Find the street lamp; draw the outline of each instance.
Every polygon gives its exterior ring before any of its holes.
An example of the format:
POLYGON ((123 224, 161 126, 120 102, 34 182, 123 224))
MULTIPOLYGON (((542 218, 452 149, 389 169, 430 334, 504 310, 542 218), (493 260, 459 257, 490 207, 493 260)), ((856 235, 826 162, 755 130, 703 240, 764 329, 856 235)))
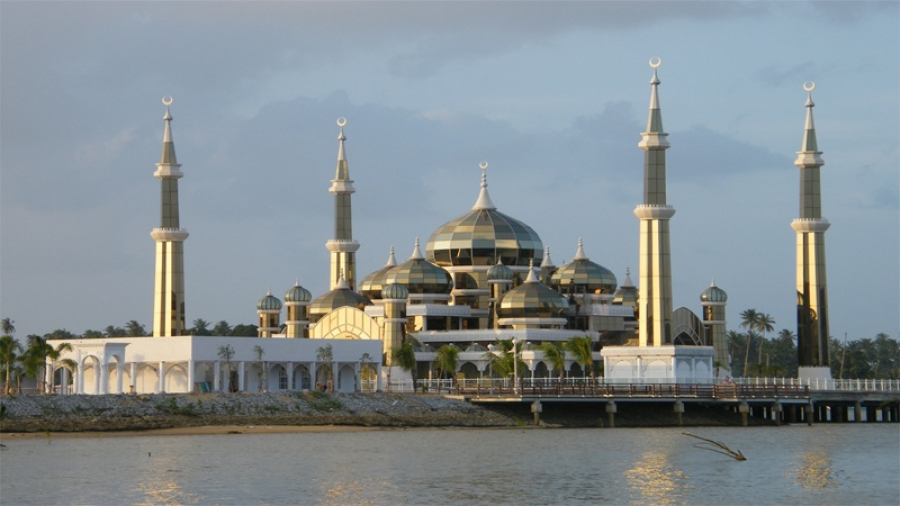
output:
POLYGON ((513 379, 513 391, 514 395, 518 393, 517 380, 517 348, 518 340, 514 338, 512 341, 513 349, 514 376, 513 379))

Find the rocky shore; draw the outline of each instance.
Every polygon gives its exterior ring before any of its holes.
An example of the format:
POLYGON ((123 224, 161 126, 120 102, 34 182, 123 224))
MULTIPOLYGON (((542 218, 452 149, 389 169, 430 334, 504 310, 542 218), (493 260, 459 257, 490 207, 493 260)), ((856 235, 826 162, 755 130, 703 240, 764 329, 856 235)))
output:
MULTIPOLYGON (((501 403, 488 408, 465 401, 433 395, 296 392, 275 393, 224 393, 77 396, 12 396, 0 398, 0 432, 9 433, 138 431, 177 428, 242 426, 313 427, 339 426, 366 427, 503 427, 533 425, 533 417, 528 403, 501 403)), ((608 423, 603 404, 579 403, 545 404, 539 425, 546 427, 605 427, 608 423)), ((671 406, 665 403, 623 403, 616 416, 615 427, 657 427, 678 425, 671 406)), ((682 418, 684 426, 740 426, 740 415, 720 408, 692 404, 687 406, 682 418)), ((771 421, 750 417, 749 425, 772 425, 771 421)))
POLYGON ((516 425, 515 419, 462 401, 436 396, 380 393, 372 394, 301 392, 282 393, 109 395, 89 396, 13 396, 0 398, 0 432, 44 432, 129 431, 181 427, 244 425, 399 427, 493 427, 516 425))

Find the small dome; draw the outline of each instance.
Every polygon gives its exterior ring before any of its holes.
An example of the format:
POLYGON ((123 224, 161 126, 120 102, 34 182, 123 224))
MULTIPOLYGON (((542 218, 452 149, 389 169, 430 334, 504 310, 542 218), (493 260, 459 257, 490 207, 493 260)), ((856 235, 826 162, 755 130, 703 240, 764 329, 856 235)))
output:
POLYGON ((387 263, 383 267, 365 277, 359 285, 359 293, 371 299, 376 299, 381 297, 383 287, 387 285, 387 276, 390 270, 397 266, 397 263, 394 254, 394 248, 391 246, 389 257, 387 263))
POLYGON ((474 343, 470 345, 463 351, 468 352, 486 352, 489 350, 484 346, 478 343, 474 343))
POLYGON ((282 308, 282 304, 280 300, 272 295, 269 291, 266 296, 265 296, 258 302, 257 307, 258 310, 279 310, 282 308))
POLYGON ((523 284, 507 292, 501 299, 499 303, 498 313, 501 318, 556 318, 565 317, 569 306, 567 299, 552 289, 538 282, 533 269, 529 269, 528 277, 523 284))
POLYGON ((592 261, 585 255, 581 239, 579 239, 578 249, 574 259, 559 267, 550 277, 550 285, 557 289, 562 293, 589 293, 612 294, 616 291, 617 281, 613 273, 604 267, 592 261))
POLYGON ((720 302, 722 303, 727 302, 727 293, 723 290, 717 287, 713 281, 710 287, 703 291, 700 297, 701 302, 720 302))
POLYGON ((385 286, 382 290, 380 294, 382 299, 407 299, 409 292, 405 286, 401 284, 397 283, 392 283, 385 286))
POLYGON ((620 287, 615 291, 612 303, 619 305, 624 305, 636 307, 639 295, 637 289, 634 285, 630 277, 630 269, 626 269, 626 275, 620 287))
POLYGON ((387 283, 398 283, 405 286, 409 293, 420 294, 449 294, 453 288, 452 278, 444 269, 424 259, 419 246, 419 241, 417 238, 413 254, 409 259, 388 272, 386 278, 387 283))
POLYGON ((297 302, 302 303, 311 301, 313 295, 308 290, 299 285, 299 281, 297 281, 294 286, 286 292, 285 291, 284 298, 284 302, 297 302))
POLYGON ((511 281, 514 277, 514 272, 500 261, 492 267, 487 271, 487 281, 511 281))
POLYGON ((366 306, 372 305, 371 300, 351 290, 342 276, 336 288, 318 297, 311 302, 308 309, 308 313, 311 319, 315 321, 335 309, 342 307, 354 307, 361 310, 366 306))

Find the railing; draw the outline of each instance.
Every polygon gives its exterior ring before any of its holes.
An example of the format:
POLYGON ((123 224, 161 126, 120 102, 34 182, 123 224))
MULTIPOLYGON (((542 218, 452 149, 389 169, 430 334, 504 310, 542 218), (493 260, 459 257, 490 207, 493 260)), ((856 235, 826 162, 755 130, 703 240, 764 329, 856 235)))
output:
POLYGON ((787 378, 733 378, 733 382, 740 385, 765 386, 806 386, 815 391, 856 391, 879 392, 900 392, 900 380, 876 379, 809 379, 787 378))

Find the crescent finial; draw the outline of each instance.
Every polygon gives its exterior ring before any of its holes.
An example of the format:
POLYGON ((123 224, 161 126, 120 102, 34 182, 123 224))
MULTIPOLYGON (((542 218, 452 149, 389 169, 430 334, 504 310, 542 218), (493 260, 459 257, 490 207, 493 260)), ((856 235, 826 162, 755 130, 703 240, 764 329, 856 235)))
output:
POLYGON ((659 67, 660 67, 661 63, 662 63, 661 58, 657 57, 652 57, 649 62, 650 67, 651 67, 655 69, 659 67))
POLYGON ((485 161, 483 161, 479 163, 479 165, 480 169, 485 170, 487 169, 489 164, 485 161))
POLYGON ((342 117, 341 117, 337 119, 337 122, 336 122, 339 127, 344 127, 347 123, 347 122, 346 118, 342 117))
POLYGON ((816 83, 812 81, 808 81, 803 84, 803 89, 808 92, 809 92, 813 91, 816 87, 816 83))
POLYGON ((173 103, 173 99, 172 96, 168 95, 162 98, 162 104, 168 107, 169 106, 173 103))

